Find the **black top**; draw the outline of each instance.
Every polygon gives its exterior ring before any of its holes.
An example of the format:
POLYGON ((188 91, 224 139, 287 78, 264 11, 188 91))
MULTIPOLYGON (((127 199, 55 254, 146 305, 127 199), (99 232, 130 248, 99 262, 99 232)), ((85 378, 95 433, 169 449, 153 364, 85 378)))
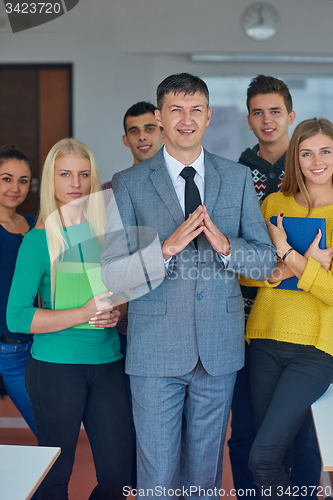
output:
MULTIPOLYGON (((22 242, 24 236, 21 234, 17 234, 9 232, 0 224, 0 274, 1 278, 0 297, 0 333, 17 340, 32 340, 32 336, 20 333, 11 333, 8 329, 6 321, 6 310, 10 288, 15 269, 15 265, 19 248, 22 242)), ((35 218, 29 215, 23 215, 29 225, 29 229, 33 228, 36 222, 35 218)))

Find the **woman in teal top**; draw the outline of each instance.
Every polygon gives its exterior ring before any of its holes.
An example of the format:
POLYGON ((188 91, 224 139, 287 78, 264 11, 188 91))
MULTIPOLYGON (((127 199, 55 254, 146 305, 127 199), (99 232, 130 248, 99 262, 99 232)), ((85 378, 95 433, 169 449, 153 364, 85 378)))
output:
POLYGON ((39 446, 61 446, 61 454, 38 490, 40 500, 68 500, 68 484, 72 470, 81 421, 83 421, 93 452, 98 484, 90 496, 90 500, 123 499, 123 487, 131 484, 131 419, 122 366, 118 335, 115 326, 126 310, 126 299, 119 296, 111 299, 109 292, 100 293, 79 307, 73 305, 83 286, 71 293, 69 286, 56 290, 57 266, 69 265, 70 274, 66 274, 70 283, 78 274, 72 274, 78 266, 88 268, 87 263, 99 263, 106 218, 97 167, 93 155, 85 145, 75 139, 63 139, 52 148, 45 161, 41 185, 41 209, 36 228, 26 235, 19 251, 7 309, 7 322, 10 330, 34 334, 33 346, 26 370, 26 384, 33 408, 39 446), (33 299, 38 291, 44 303, 44 308, 34 308, 33 299), (58 300, 69 304, 69 308, 57 307, 58 300))

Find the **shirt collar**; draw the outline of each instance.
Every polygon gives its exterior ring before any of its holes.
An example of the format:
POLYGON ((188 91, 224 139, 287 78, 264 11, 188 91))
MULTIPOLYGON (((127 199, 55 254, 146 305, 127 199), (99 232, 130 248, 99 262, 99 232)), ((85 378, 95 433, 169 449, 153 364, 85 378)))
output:
MULTIPOLYGON (((163 148, 163 153, 167 169, 173 183, 175 183, 176 179, 180 174, 184 167, 189 166, 183 164, 171 156, 167 151, 165 145, 163 148)), ((204 152, 202 147, 201 152, 199 156, 191 165, 196 171, 199 176, 204 180, 205 169, 204 164, 204 152)))

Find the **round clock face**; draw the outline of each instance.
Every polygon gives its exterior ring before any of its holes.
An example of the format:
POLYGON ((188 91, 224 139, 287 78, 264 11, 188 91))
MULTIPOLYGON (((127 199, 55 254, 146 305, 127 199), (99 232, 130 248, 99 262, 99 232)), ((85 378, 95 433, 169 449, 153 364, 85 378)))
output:
POLYGON ((242 18, 242 25, 245 32, 251 39, 262 41, 270 39, 276 34, 279 22, 279 15, 277 10, 274 6, 264 2, 258 2, 247 7, 244 12, 242 18))

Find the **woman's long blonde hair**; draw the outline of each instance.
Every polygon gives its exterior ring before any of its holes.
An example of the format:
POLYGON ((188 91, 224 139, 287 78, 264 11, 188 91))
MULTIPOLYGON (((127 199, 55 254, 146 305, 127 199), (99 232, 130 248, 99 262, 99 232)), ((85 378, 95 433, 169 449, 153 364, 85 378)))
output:
POLYGON ((94 156, 88 147, 78 140, 71 138, 65 138, 56 143, 51 149, 47 156, 44 164, 41 182, 40 197, 40 211, 37 222, 37 226, 44 222, 47 235, 47 239, 50 258, 51 270, 51 297, 52 305, 54 302, 56 264, 59 260, 59 256, 64 254, 66 243, 62 231, 63 225, 62 220, 58 205, 55 196, 54 176, 55 162, 61 157, 72 154, 78 157, 87 159, 90 163, 91 167, 91 172, 90 176, 91 180, 90 194, 84 203, 83 210, 83 214, 89 225, 93 235, 97 237, 100 243, 103 244, 106 221, 106 214, 103 200, 102 193, 89 196, 101 191, 101 185, 98 170, 94 156))
POLYGON ((300 191, 304 198, 308 208, 308 215, 309 217, 312 207, 311 200, 307 188, 306 188, 304 176, 301 170, 299 160, 299 145, 305 140, 319 133, 327 136, 333 141, 333 125, 329 120, 322 118, 312 118, 299 123, 295 129, 290 141, 286 156, 285 169, 285 174, 281 188, 281 192, 287 196, 291 196, 300 191))

